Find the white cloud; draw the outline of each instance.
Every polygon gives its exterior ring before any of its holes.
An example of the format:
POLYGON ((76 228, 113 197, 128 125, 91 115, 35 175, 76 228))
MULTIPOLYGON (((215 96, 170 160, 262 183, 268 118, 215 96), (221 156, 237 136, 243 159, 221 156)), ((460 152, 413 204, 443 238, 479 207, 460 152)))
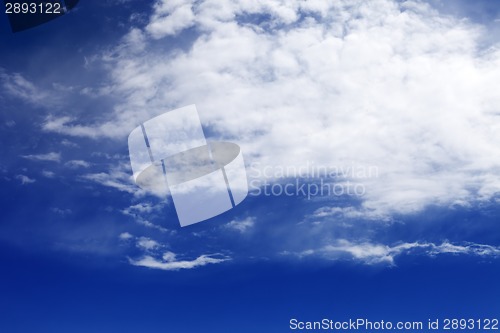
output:
POLYGON ((126 232, 119 234, 119 239, 122 240, 128 240, 133 238, 135 237, 131 234, 127 232, 126 232))
POLYGON ((66 161, 65 165, 71 168, 89 168, 92 164, 88 162, 81 160, 71 160, 67 162, 66 161))
POLYGON ((124 47, 125 47, 130 50, 131 49, 137 52, 142 51, 146 45, 146 40, 144 34, 141 30, 136 28, 132 28, 128 34, 124 36, 124 47))
POLYGON ((241 233, 245 233, 246 232, 254 226, 255 222, 255 218, 253 217, 248 217, 242 220, 233 220, 225 225, 225 229, 226 228, 237 231, 241 233))
POLYGON ((339 240, 336 245, 328 245, 321 250, 328 255, 332 255, 345 253, 350 255, 354 258, 369 263, 382 263, 384 262, 393 264, 394 260, 394 257, 402 253, 402 252, 421 247, 420 243, 406 243, 392 247, 380 244, 364 243, 358 244, 352 243, 346 240, 339 240))
POLYGON ((194 0, 178 0, 172 1, 170 0, 156 1, 154 13, 151 18, 149 23, 146 28, 146 31, 151 34, 156 39, 171 35, 174 35, 181 31, 194 25, 195 17, 192 8, 194 0))
POLYGON ((71 147, 73 148, 78 147, 78 144, 75 143, 67 139, 63 139, 61 142, 61 144, 67 147, 71 147))
POLYGON ((210 264, 215 264, 230 260, 229 257, 218 254, 206 255, 207 254, 201 255, 192 260, 178 260, 178 255, 171 251, 166 251, 159 253, 159 250, 166 247, 165 245, 146 237, 135 237, 128 232, 124 232, 118 237, 122 240, 128 240, 135 239, 135 246, 145 253, 138 259, 128 258, 131 265, 170 271, 176 271, 182 269, 191 269, 210 264))
POLYGON ((378 220, 383 221, 387 221, 388 217, 384 215, 381 215, 379 211, 372 209, 368 209, 363 207, 359 208, 351 207, 336 207, 327 206, 317 209, 312 215, 312 217, 322 219, 330 217, 336 218, 347 219, 359 219, 361 218, 378 220))
POLYGON ((8 74, 0 67, 0 85, 3 87, 2 92, 5 92, 28 103, 38 106, 47 107, 47 106, 51 107, 57 104, 60 100, 57 95, 39 88, 33 83, 18 73, 8 74))
POLYGON ((145 213, 150 213, 156 211, 160 209, 160 206, 156 206, 148 202, 141 202, 139 203, 131 206, 123 210, 122 212, 127 215, 133 215, 145 213))
POLYGON ((84 180, 91 181, 100 185, 118 190, 124 192, 132 194, 136 196, 141 196, 145 193, 141 189, 134 184, 131 173, 128 163, 115 163, 107 172, 91 173, 83 175, 80 178, 84 180))
MULTIPOLYGON (((163 233, 169 232, 170 231, 166 228, 162 227, 162 226, 151 222, 147 220, 141 218, 137 218, 136 221, 137 223, 146 227, 149 228, 155 229, 163 233)), ((174 232, 173 230, 172 232, 174 232)))
POLYGON ((79 160, 72 160, 67 162, 63 165, 67 165, 66 166, 74 169, 81 168, 89 168, 93 165, 90 163, 85 161, 79 160))
POLYGON ((45 120, 45 121, 42 125, 42 129, 49 132, 53 132, 77 137, 90 137, 95 138, 105 136, 107 131, 109 135, 110 133, 116 133, 116 129, 110 124, 99 126, 99 129, 95 129, 80 125, 76 124, 75 125, 76 119, 71 117, 66 116, 60 117, 56 117, 49 115, 45 120))
POLYGON ((116 106, 112 121, 89 126, 80 125, 68 117, 46 119, 45 130, 76 136, 125 138, 139 123, 170 109, 196 102, 203 122, 221 137, 237 138, 247 160, 266 166, 301 166, 312 160, 318 165, 343 167, 347 165, 376 166, 379 171, 378 177, 351 179, 367 188, 360 210, 342 213, 386 219, 393 213, 416 213, 429 204, 445 206, 486 200, 500 193, 500 130, 499 115, 500 95, 496 87, 500 79, 500 52, 496 44, 488 49, 480 49, 480 42, 488 33, 485 27, 439 13, 426 4, 416 1, 299 1, 257 0, 249 2, 224 0, 180 1, 157 1, 147 27, 135 27, 117 48, 121 52, 107 59, 113 93, 124 102, 116 106), (188 51, 178 49, 167 52, 157 45, 170 43, 170 38, 190 27, 195 27, 199 34, 188 51), (126 47, 135 47, 134 52, 125 52, 126 47))
POLYGON ((51 171, 47 170, 43 170, 42 173, 43 176, 47 178, 53 178, 55 177, 55 173, 51 171))
POLYGON ((16 179, 20 180, 22 185, 25 185, 30 184, 36 182, 36 180, 28 177, 29 176, 23 175, 18 175, 17 174, 16 179))
POLYGON ((36 161, 45 161, 60 162, 61 158, 61 153, 51 152, 49 153, 44 154, 26 155, 22 156, 23 158, 36 161))
POLYGON ((215 258, 211 255, 202 255, 193 260, 176 260, 176 255, 171 252, 166 252, 163 256, 161 260, 148 255, 136 260, 134 259, 129 259, 130 263, 135 266, 140 266, 150 268, 163 270, 170 271, 176 271, 182 269, 191 269, 203 266, 210 264, 217 264, 229 260, 229 258, 223 257, 219 258, 215 258))
MULTIPOLYGON (((124 177, 113 177, 118 175, 117 174, 99 173, 92 174, 88 174, 81 177, 84 179, 89 180, 108 187, 116 189, 120 191, 127 192, 132 194, 136 192, 136 190, 134 186, 130 184, 125 184, 124 177)), ((123 176, 122 174, 117 176, 123 176)))
POLYGON ((148 218, 152 214, 160 212, 163 207, 167 204, 164 202, 154 205, 148 202, 142 202, 137 204, 136 204, 122 210, 121 212, 126 215, 134 218, 135 222, 148 228, 155 229, 163 233, 169 232, 169 230, 157 224, 155 224, 149 221, 148 218))
POLYGON ((54 208, 51 208, 51 211, 57 214, 65 216, 64 215, 72 214, 72 210, 70 209, 64 209, 56 207, 52 207, 54 208))
POLYGON ((137 241, 136 245, 137 245, 138 248, 148 251, 154 250, 159 248, 163 246, 162 245, 156 241, 148 238, 146 237, 140 237, 137 241))
POLYGON ((163 254, 162 259, 167 262, 172 262, 176 260, 176 254, 170 251, 168 251, 163 254))
POLYGON ((500 256, 500 247, 497 247, 489 245, 480 244, 468 243, 464 245, 456 245, 445 242, 438 246, 435 246, 429 254, 441 254, 445 253, 460 254, 465 254, 479 256, 492 257, 496 257, 500 256))
POLYGON ((392 246, 382 244, 367 242, 352 242, 345 239, 341 239, 332 244, 316 250, 310 249, 297 254, 300 257, 316 255, 333 260, 338 260, 348 258, 367 264, 388 264, 393 265, 396 257, 405 254, 409 254, 413 251, 419 251, 429 256, 434 256, 444 254, 466 255, 495 258, 500 256, 500 247, 496 247, 488 245, 469 243, 462 245, 457 245, 446 242, 438 244, 424 242, 402 243, 392 246))

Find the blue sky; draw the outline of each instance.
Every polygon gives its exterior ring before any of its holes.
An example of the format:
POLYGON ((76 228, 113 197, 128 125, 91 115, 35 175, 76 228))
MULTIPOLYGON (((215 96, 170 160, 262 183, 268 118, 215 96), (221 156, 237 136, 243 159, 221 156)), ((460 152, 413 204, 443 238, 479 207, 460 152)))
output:
POLYGON ((491 1, 462 1, 398 2, 379 0, 371 2, 273 1, 161 1, 150 3, 112 0, 80 4, 70 13, 48 23, 20 33, 11 33, 6 16, 0 15, 0 196, 2 210, 0 228, 0 332, 266 332, 287 331, 290 318, 305 320, 364 318, 397 321, 426 321, 430 318, 498 318, 500 293, 499 179, 500 163, 499 105, 500 53, 498 49, 499 6, 491 1), (230 211, 201 223, 181 229, 171 198, 160 198, 135 186, 129 164, 127 136, 137 125, 161 113, 195 103, 209 140, 227 140, 241 145, 251 191, 246 200, 230 211), (333 195, 318 195, 310 191, 325 184, 340 191, 333 195), (271 193, 288 185, 293 195, 271 193))

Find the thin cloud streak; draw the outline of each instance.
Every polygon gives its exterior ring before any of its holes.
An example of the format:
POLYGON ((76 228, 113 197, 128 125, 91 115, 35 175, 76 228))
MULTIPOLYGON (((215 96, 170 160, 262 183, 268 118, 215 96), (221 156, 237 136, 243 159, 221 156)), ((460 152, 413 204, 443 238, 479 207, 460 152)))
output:
MULTIPOLYGON (((340 239, 334 243, 319 249, 310 249, 294 254, 301 258, 312 256, 319 256, 329 260, 353 260, 367 265, 382 264, 395 265, 395 258, 402 255, 421 254, 428 256, 434 256, 446 254, 459 255, 465 255, 492 258, 492 259, 500 257, 500 247, 488 245, 471 243, 467 243, 460 245, 450 243, 446 241, 440 244, 424 242, 401 243, 391 246, 378 243, 364 242, 354 242, 344 239, 340 239)), ((291 254, 286 252, 283 254, 291 254)))
POLYGON ((137 260, 128 258, 131 265, 143 267, 168 271, 177 271, 183 269, 192 269, 211 264, 218 264, 230 260, 229 258, 215 258, 211 255, 202 255, 193 260, 178 260, 173 259, 169 252, 168 256, 164 256, 167 260, 163 259, 163 260, 153 258, 152 256, 145 256, 137 260))
POLYGON ((49 153, 43 154, 23 155, 22 157, 29 160, 38 161, 43 161, 60 162, 61 160, 61 154, 56 152, 51 152, 49 153))

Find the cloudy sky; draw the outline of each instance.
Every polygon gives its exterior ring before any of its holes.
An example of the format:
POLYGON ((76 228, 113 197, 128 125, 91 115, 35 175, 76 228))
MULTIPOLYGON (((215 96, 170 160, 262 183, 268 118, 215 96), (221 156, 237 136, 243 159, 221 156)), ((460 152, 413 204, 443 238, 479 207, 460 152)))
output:
POLYGON ((5 14, 0 18, 0 204, 0 256, 3 266, 0 278, 0 327, 9 332, 136 332, 195 331, 216 332, 287 331, 289 319, 318 320, 324 317, 423 320, 453 316, 485 318, 499 313, 500 207, 500 5, 494 1, 438 0, 421 1, 223 0, 168 0, 147 2, 110 0, 81 4, 65 16, 29 30, 12 34, 5 14), (133 181, 126 138, 141 123, 165 112, 195 103, 208 140, 237 142, 245 160, 250 192, 246 200, 229 212, 195 225, 181 229, 171 197, 157 196, 138 187, 133 181))

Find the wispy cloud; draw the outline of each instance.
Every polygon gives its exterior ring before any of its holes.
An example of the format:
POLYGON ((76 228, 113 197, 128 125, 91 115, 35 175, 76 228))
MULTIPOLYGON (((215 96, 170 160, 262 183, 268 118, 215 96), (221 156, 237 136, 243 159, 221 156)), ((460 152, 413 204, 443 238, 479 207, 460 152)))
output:
POLYGON ((41 107, 52 107, 58 104, 60 100, 58 96, 47 90, 44 90, 38 87, 33 83, 18 73, 13 73, 11 74, 0 68, 0 85, 3 87, 2 91, 10 95, 33 105, 41 107))
POLYGON ((380 211, 363 207, 336 207, 327 206, 317 209, 310 217, 322 219, 327 218, 352 219, 366 219, 384 221, 388 221, 391 219, 386 214, 382 214, 380 211))
POLYGON ((84 180, 93 182, 102 186, 115 189, 119 191, 125 192, 139 196, 143 195, 144 193, 141 189, 134 184, 131 174, 129 164, 127 163, 116 162, 115 165, 111 166, 106 172, 90 173, 82 175, 80 178, 84 180))
POLYGON ((255 217, 247 217, 247 218, 240 220, 233 220, 224 226, 225 228, 237 231, 241 233, 244 233, 251 229, 254 226, 256 219, 255 217))
POLYGON ((61 154, 56 152, 51 152, 49 153, 44 154, 24 155, 22 156, 23 158, 36 161, 45 161, 60 162, 61 160, 61 154))
POLYGON ((123 210, 121 211, 126 215, 131 215, 135 216, 138 214, 146 214, 154 212, 159 210, 162 207, 159 205, 153 205, 152 203, 148 202, 140 202, 140 203, 133 205, 130 206, 123 210))
POLYGON ((129 259, 129 261, 132 265, 144 267, 169 271, 175 271, 183 269, 192 269, 210 264, 216 264, 224 262, 231 259, 215 255, 202 255, 192 260, 177 260, 175 254, 171 252, 166 252, 161 259, 157 259, 150 256, 145 256, 139 259, 129 259))
POLYGON ((148 251, 155 250, 162 247, 162 245, 156 241, 146 237, 141 237, 137 240, 136 244, 138 248, 148 251))
POLYGON ((71 160, 67 162, 66 161, 65 166, 76 169, 77 168, 88 168, 93 165, 92 164, 88 162, 81 160, 71 160))
POLYGON ((42 173, 43 176, 47 178, 54 178, 56 176, 55 172, 47 170, 43 170, 42 173))
POLYGON ((120 191, 127 192, 132 194, 136 192, 136 188, 131 184, 127 184, 122 180, 129 177, 123 177, 123 174, 112 174, 101 172, 103 173, 99 173, 89 174, 82 176, 83 179, 89 180, 104 186, 116 189, 120 191))
POLYGON ((133 235, 127 232, 126 232, 119 234, 119 239, 122 240, 126 240, 133 239, 134 237, 133 235))
POLYGON ((74 148, 78 147, 78 144, 67 139, 63 139, 61 142, 62 145, 68 147, 74 148))
POLYGON ((460 245, 444 242, 439 244, 424 242, 402 243, 390 246, 378 243, 364 242, 354 242, 344 239, 340 239, 333 244, 317 249, 310 249, 294 254, 300 257, 315 256, 319 256, 331 260, 340 260, 351 259, 366 264, 385 264, 394 265, 396 257, 406 254, 417 254, 431 256, 446 254, 465 255, 495 258, 500 257, 500 247, 481 244, 467 243, 460 245))
POLYGON ((154 12, 150 20, 150 22, 146 27, 146 31, 151 34, 154 38, 158 39, 167 36, 176 34, 181 31, 194 25, 195 25, 195 15, 193 12, 193 7, 194 3, 191 1, 157 1, 155 5, 154 12))
POLYGON ((67 209, 55 207, 51 208, 51 211, 55 213, 63 216, 68 215, 73 213, 71 209, 67 209))
POLYGON ((178 259, 179 255, 171 251, 161 250, 167 247, 167 246, 147 237, 136 237, 126 231, 118 236, 121 241, 135 241, 136 248, 142 250, 144 254, 138 258, 128 258, 130 265, 138 266, 169 271, 175 271, 183 269, 192 269, 210 264, 216 264, 231 260, 229 257, 219 254, 203 254, 194 259, 190 260, 185 259, 181 260, 178 259))
POLYGON ((68 135, 76 137, 86 137, 97 138, 101 137, 106 136, 105 132, 108 131, 109 135, 110 134, 116 131, 116 127, 113 128, 112 124, 108 124, 109 126, 104 125, 103 127, 98 130, 94 128, 89 127, 80 125, 76 123, 76 119, 68 116, 57 117, 53 116, 47 116, 45 121, 42 125, 42 129, 45 131, 68 135))
POLYGON ((160 225, 150 222, 150 218, 155 218, 157 213, 161 212, 161 211, 165 206, 166 202, 164 201, 154 205, 148 202, 143 202, 130 206, 120 211, 124 214, 133 218, 135 222, 148 228, 155 229, 163 233, 170 231, 160 225))
POLYGON ((36 182, 36 180, 28 177, 29 176, 23 175, 18 175, 17 174, 16 179, 20 180, 22 185, 32 184, 32 183, 36 182))

